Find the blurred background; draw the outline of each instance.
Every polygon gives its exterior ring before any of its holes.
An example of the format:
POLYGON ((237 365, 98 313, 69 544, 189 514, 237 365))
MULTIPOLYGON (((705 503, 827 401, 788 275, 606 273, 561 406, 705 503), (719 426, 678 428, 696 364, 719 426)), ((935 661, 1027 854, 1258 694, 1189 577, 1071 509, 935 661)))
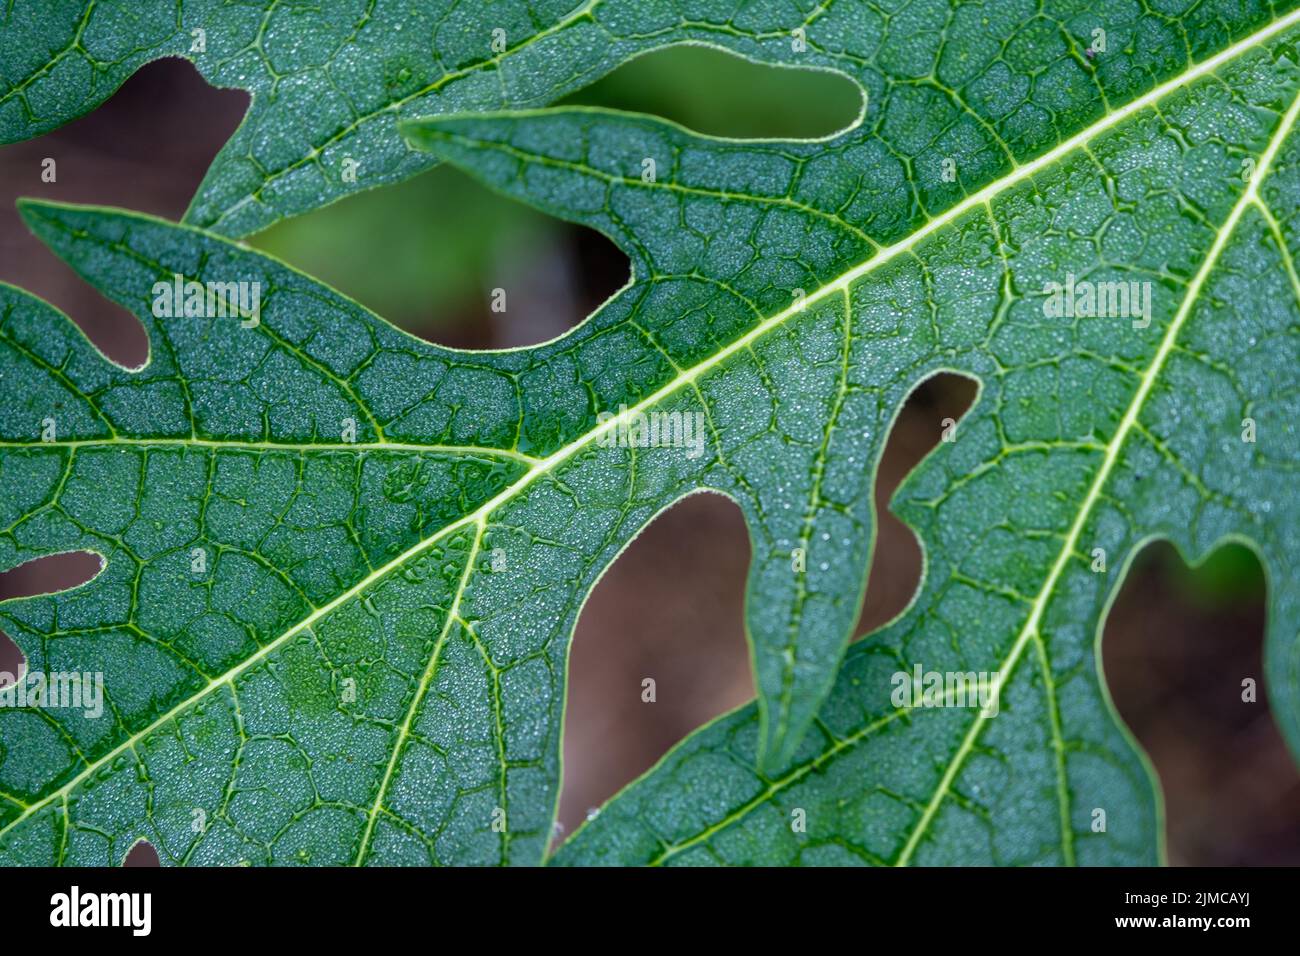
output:
MULTIPOLYGON (((1156 544, 1139 556, 1106 623, 1102 658, 1115 704, 1157 768, 1166 798, 1168 855, 1173 864, 1300 864, 1300 777, 1272 719, 1262 682, 1259 703, 1241 702, 1241 680, 1262 675, 1264 574, 1253 554, 1241 547, 1222 548, 1200 569, 1189 570, 1169 546, 1156 544)), ((559 222, 489 192, 460 172, 443 166, 400 185, 360 194, 252 237, 248 241, 333 285, 396 324, 434 343, 465 348, 518 347, 550 339, 576 324, 627 281, 628 260, 601 235, 559 222), (491 313, 488 298, 495 287, 510 289, 510 311, 491 313)), ((564 834, 695 727, 754 696, 741 618, 749 545, 739 510, 717 495, 697 495, 680 502, 654 522, 609 569, 584 608, 572 649, 560 821, 564 834), (656 679, 657 703, 641 703, 641 679, 656 679)), ((185 60, 163 60, 145 67, 99 110, 49 135, 0 149, 0 278, 41 296, 68 313, 109 357, 131 366, 145 359, 145 339, 136 319, 103 299, 31 236, 17 217, 13 200, 22 195, 126 207, 178 220, 216 152, 241 120, 248 97, 208 86, 185 60), (40 174, 46 156, 57 161, 57 182, 43 184, 40 174)), ((859 95, 848 81, 829 74, 758 66, 713 49, 681 48, 645 55, 570 100, 653 113, 711 135, 816 137, 837 131, 858 115, 859 95)), ((898 481, 939 441, 942 418, 959 418, 974 396, 972 382, 943 375, 918 388, 898 419, 881 466, 876 492, 881 525, 859 635, 879 626, 905 607, 920 580, 920 551, 912 534, 886 508, 898 481)), ((74 557, 42 560, 0 575, 0 598, 55 590, 89 579, 98 562, 74 557)), ((8 638, 0 634, 0 671, 15 672, 21 657, 8 638)), ((150 847, 132 852, 131 864, 157 863, 150 847)))

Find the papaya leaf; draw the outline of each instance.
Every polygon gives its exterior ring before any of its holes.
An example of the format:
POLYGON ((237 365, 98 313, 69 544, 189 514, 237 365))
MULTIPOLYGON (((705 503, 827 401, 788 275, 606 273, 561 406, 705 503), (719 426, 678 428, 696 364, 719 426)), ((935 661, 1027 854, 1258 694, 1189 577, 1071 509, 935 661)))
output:
MULTIPOLYGON (((993 167, 1050 147, 1110 103, 1121 104, 1264 22, 1275 3, 1197 2, 1170 18, 1157 4, 1139 3, 1090 12, 1071 0, 1018 0, 987 5, 921 0, 892 12, 861 0, 762 0, 741 4, 710 0, 459 0, 332 0, 328 3, 207 0, 13 0, 0 6, 0 144, 49 132, 98 106, 141 66, 163 57, 185 57, 212 86, 246 90, 252 97, 246 117, 211 165, 184 219, 227 236, 244 236, 354 192, 405 179, 431 166, 434 156, 409 148, 396 129, 402 119, 448 113, 542 106, 590 83, 639 54, 679 43, 708 44, 760 62, 840 71, 861 85, 874 136, 905 164, 933 155, 960 158, 955 182, 920 189, 928 203, 947 204, 993 167), (1110 39, 1104 57, 1087 57, 1099 29, 1110 39)), ((914 170, 919 179, 929 179, 928 160, 914 170)))
MULTIPOLYGON (((1300 367, 1300 133, 1300 36, 1294 13, 1099 119, 918 226, 887 236, 866 260, 810 286, 799 310, 765 318, 746 336, 753 350, 823 328, 846 343, 840 395, 861 395, 864 444, 854 460, 870 462, 884 440, 878 423, 920 381, 940 370, 957 371, 981 383, 975 405, 895 494, 892 507, 922 540, 926 576, 908 611, 852 648, 826 702, 796 752, 764 764, 762 699, 696 731, 575 834, 555 858, 566 864, 1151 864, 1162 858, 1160 808, 1152 777, 1111 707, 1100 670, 1099 641, 1106 614, 1135 553, 1153 538, 1168 539, 1194 564, 1226 541, 1241 541, 1257 552, 1268 581, 1265 661, 1275 716, 1293 752, 1300 753, 1300 597, 1293 570, 1300 561, 1296 368, 1300 367)), ((539 118, 430 123, 428 137, 443 156, 485 170, 489 181, 557 211, 599 209, 579 182, 604 182, 604 209, 625 209, 619 180, 611 126, 636 120, 539 118)), ((826 155, 725 145, 678 141, 658 216, 626 217, 639 244, 663 262, 703 231, 698 195, 810 197, 805 172, 826 155), (780 155, 788 176, 756 174, 780 155)), ((808 568, 844 560, 844 551, 812 534, 808 568)), ((674 270, 696 269, 736 286, 735 273, 677 260, 674 270)))
POLYGON ((15 0, 0 10, 0 143, 11 143, 50 131, 98 106, 141 66, 163 57, 185 57, 214 87, 243 89, 252 95, 248 115, 212 163, 186 215, 186 221, 228 236, 247 235, 360 190, 407 179, 435 163, 432 156, 409 148, 396 131, 400 119, 440 113, 543 105, 589 83, 639 53, 688 40, 715 42, 758 55, 766 22, 790 13, 776 7, 733 32, 721 4, 698 24, 686 12, 637 0, 547 0, 437 3, 406 0, 332 0, 328 3, 207 0, 15 0))
MULTIPOLYGON (((0 603, 0 620, 38 673, 102 676, 103 720, 40 705, 0 708, 0 861, 116 864, 137 838, 149 838, 165 862, 534 863, 544 859, 556 803, 567 644, 583 601, 604 568, 652 517, 687 493, 712 488, 739 503, 755 546, 745 605, 760 700, 692 738, 560 851, 562 861, 956 860, 1151 861, 1157 849, 1153 785, 1107 703, 1093 652, 1100 613, 1137 541, 1164 533, 1198 554, 1230 534, 1254 543, 1271 569, 1288 567, 1289 376, 1296 294, 1291 258, 1296 15, 1200 5, 1177 22, 1141 10, 1110 23, 1106 52, 1083 55, 1094 22, 1015 8, 914 8, 889 25, 865 4, 836 2, 801 21, 782 6, 728 17, 726 35, 851 72, 870 93, 862 126, 824 143, 717 141, 650 118, 585 109, 433 118, 402 127, 413 143, 516 197, 609 234, 632 259, 633 281, 574 332, 533 349, 471 354, 420 343, 294 270, 207 232, 124 212, 32 202, 23 209, 30 227, 95 286, 142 318, 151 359, 138 371, 112 366, 47 304, 0 286, 0 480, 5 488, 0 567, 70 549, 103 555, 100 576, 74 591, 0 603), (927 543, 927 583, 909 613, 841 661, 859 609, 873 535, 870 483, 893 416, 916 383, 945 368, 981 381, 978 405, 901 492, 899 511, 927 543), (891 706, 897 672, 984 673, 997 717, 962 707, 891 706), (1108 830, 1088 831, 1092 809, 1110 810, 1108 830), (1246 416, 1264 437, 1241 441, 1246 416)), ((1295 742, 1293 599, 1271 591, 1270 671, 1295 742)))

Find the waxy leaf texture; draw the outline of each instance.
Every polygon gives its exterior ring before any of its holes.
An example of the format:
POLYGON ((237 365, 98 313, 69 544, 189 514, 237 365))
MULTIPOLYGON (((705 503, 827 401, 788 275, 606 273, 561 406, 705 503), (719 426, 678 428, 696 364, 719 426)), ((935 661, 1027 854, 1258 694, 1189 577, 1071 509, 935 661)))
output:
MULTIPOLYGON (((224 239, 339 196, 325 176, 277 205, 253 179, 227 191, 220 157, 188 217, 208 231, 114 210, 29 202, 23 214, 40 239, 147 327, 151 358, 137 371, 113 366, 49 305, 0 285, 0 568, 63 550, 99 552, 103 571, 77 590, 0 603, 0 621, 36 671, 104 673, 106 720, 38 708, 0 709, 0 862, 116 864, 139 837, 151 840, 165 863, 537 863, 546 859, 556 804, 568 642, 584 600, 603 571, 654 516, 691 492, 718 491, 739 504, 754 547, 745 601, 759 700, 690 736, 558 850, 558 863, 1150 863, 1159 860, 1159 806, 1149 771, 1110 707, 1097 658, 1099 630, 1133 554, 1152 537, 1169 538, 1193 561, 1229 539, 1254 547, 1269 576, 1266 669, 1283 734, 1300 751, 1297 438, 1300 13, 1229 3, 1190 4, 1176 16, 1137 5, 1103 17, 1063 4, 911 4, 892 16, 867 3, 833 0, 814 7, 591 3, 531 17, 540 38, 617 16, 630 40, 601 69, 645 46, 700 38, 758 59, 839 69, 864 88, 863 123, 823 142, 715 140, 648 117, 582 108, 464 114, 528 98, 417 103, 348 134, 396 157, 389 182, 438 159, 459 165, 501 192, 609 235, 632 260, 632 281, 573 332, 537 347, 505 352, 456 352, 415 340, 306 276, 224 239), (913 388, 942 370, 979 381, 976 404, 899 491, 894 507, 924 543, 926 578, 906 613, 849 649, 874 540, 873 476, 893 418, 913 388), (158 287, 177 278, 258 288, 257 317, 158 314, 158 287), (986 674, 997 714, 948 699, 896 701, 898 673, 986 674), (699 439, 640 447, 628 435, 652 415, 699 439)), ((51 88, 49 109, 13 114, 10 138, 43 130, 30 116, 70 117, 107 95, 51 88)), ((283 124, 285 151, 319 170, 322 105, 283 124)), ((517 77, 561 87, 519 60, 517 77)), ((101 85, 143 62, 125 56, 101 85)))

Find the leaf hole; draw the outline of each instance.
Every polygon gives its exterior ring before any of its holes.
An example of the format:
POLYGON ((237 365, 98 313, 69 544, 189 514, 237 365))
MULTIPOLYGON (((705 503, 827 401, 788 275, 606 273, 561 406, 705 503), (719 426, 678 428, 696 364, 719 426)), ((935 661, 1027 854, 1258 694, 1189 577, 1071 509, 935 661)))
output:
POLYGON ((1101 646, 1105 681, 1117 710, 1150 759, 1160 779, 1165 801, 1166 848, 1171 864, 1201 866, 1300 864, 1300 775, 1270 711, 1263 671, 1266 598, 1264 572, 1254 551, 1235 543, 1216 549, 1203 564, 1191 569, 1171 544, 1160 540, 1139 550, 1105 619, 1101 646), (1243 701, 1243 680, 1253 679, 1256 702, 1243 701))
POLYGON ((805 139, 828 137, 857 124, 865 110, 862 88, 842 73, 816 68, 759 63, 713 46, 690 44, 657 49, 626 62, 598 81, 561 101, 566 104, 599 106, 660 116, 706 135, 734 138, 805 139))
POLYGON ((582 608, 570 651, 568 689, 564 725, 564 773, 558 820, 563 828, 560 839, 572 833, 588 814, 660 758, 671 746, 709 720, 753 698, 755 693, 744 629, 743 602, 750 557, 748 532, 739 506, 720 494, 704 493, 687 496, 659 514, 609 567, 582 608), (645 701, 645 679, 653 679, 654 702, 645 701))
POLYGON ((922 554, 915 533, 889 510, 889 502, 903 480, 943 439, 949 421, 955 428, 974 402, 978 387, 972 378, 944 371, 926 379, 909 394, 892 425, 875 479, 876 541, 870 568, 866 593, 856 632, 860 636, 876 630, 903 612, 912 601, 921 584, 922 554))
POLYGON ((37 557, 0 573, 0 600, 4 600, 54 594, 81 586, 93 580, 104 568, 106 561, 97 553, 87 549, 37 557))
POLYGON ((26 659, 20 648, 16 644, 7 634, 0 632, 0 688, 23 680, 26 672, 26 659))
POLYGON ((155 847, 146 838, 139 838, 128 851, 123 859, 122 867, 127 868, 134 868, 161 867, 160 857, 155 847))
MULTIPOLYGON (((98 553, 87 551, 75 551, 39 557, 0 573, 0 601, 52 594, 78 587, 94 579, 106 564, 98 553)), ((22 681, 26 670, 26 657, 9 635, 0 631, 0 674, 13 676, 13 681, 22 681)), ((0 686, 9 681, 0 679, 0 686)))
POLYGON ((463 349, 519 348, 549 341, 577 325, 629 280, 630 260, 609 239, 592 229, 560 221, 493 191, 446 163, 402 183, 351 195, 329 206, 281 222, 252 238, 251 244, 290 263, 353 298, 395 325, 434 344, 463 349))
POLYGON ((140 321, 127 310, 110 301, 86 283, 68 281, 72 270, 24 228, 14 202, 21 196, 123 207, 153 213, 173 220, 181 218, 214 156, 240 123, 250 98, 241 91, 220 90, 209 85, 187 59, 168 58, 145 65, 102 105, 69 124, 37 138, 5 147, 5 175, 0 177, 0 278, 39 296, 68 314, 106 356, 127 368, 139 367, 148 357, 148 341, 140 321), (55 160, 53 183, 41 178, 46 157, 55 160))

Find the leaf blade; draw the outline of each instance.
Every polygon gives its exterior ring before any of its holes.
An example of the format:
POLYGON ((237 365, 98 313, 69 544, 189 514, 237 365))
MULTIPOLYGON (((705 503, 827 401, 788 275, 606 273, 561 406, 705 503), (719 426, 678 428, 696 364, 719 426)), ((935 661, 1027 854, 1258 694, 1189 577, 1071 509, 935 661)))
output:
MULTIPOLYGON (((1060 529, 1061 547, 1043 564, 1042 586, 1032 600, 1009 589, 1006 596, 1027 606, 1013 642, 995 665, 985 657, 974 666, 1020 680, 1003 688, 1021 708, 1036 685, 1049 735, 999 733, 1000 745, 980 748, 980 738, 1001 729, 997 720, 973 716, 947 732, 948 747, 934 752, 924 732, 911 727, 927 723, 930 738, 943 738, 946 732, 934 728, 943 719, 912 705, 882 709, 899 674, 910 675, 909 641, 922 642, 927 628, 943 627, 941 604, 928 580, 909 614, 854 649, 823 716, 820 738, 778 774, 746 769, 760 737, 758 712, 748 707, 689 737, 649 773, 622 793, 560 851, 557 860, 564 863, 732 862, 736 863, 861 862, 905 864, 919 860, 928 863, 979 862, 1154 863, 1158 814, 1154 795, 1142 785, 1105 784, 1104 775, 1077 769, 1088 757, 1084 745, 1061 737, 1061 706, 1055 684, 1092 672, 1093 712, 1106 701, 1095 660, 1084 664, 1099 638, 1102 607, 1123 576, 1108 579, 1106 587, 1081 583, 1094 556, 1080 553, 1086 532, 1112 541, 1119 512, 1109 504, 1099 519, 1096 512, 1106 499, 1125 500, 1112 486, 1133 487, 1134 459, 1165 458, 1165 485, 1154 492, 1186 499, 1195 477, 1168 447, 1190 439, 1177 432, 1154 438, 1170 425, 1168 410, 1158 426, 1145 422, 1158 402, 1174 404, 1157 386, 1166 367, 1187 360, 1178 339, 1195 310, 1204 325, 1223 299, 1221 293, 1206 303, 1202 287, 1233 281, 1220 266, 1230 254, 1240 260, 1263 235, 1271 235, 1277 272, 1270 282, 1285 303, 1270 316, 1273 334, 1294 325, 1295 291, 1285 264, 1292 254, 1281 230, 1260 223, 1274 218, 1260 191, 1271 189, 1281 197, 1289 195, 1297 147, 1294 125, 1300 106, 1294 77, 1278 84, 1288 97, 1267 137, 1256 139, 1254 176, 1239 191, 1221 222, 1203 244, 1205 251, 1140 377, 1116 417, 1113 433, 1081 480, 1074 479, 1073 520, 1060 529), (1002 760, 1009 778, 1031 765, 1034 752, 1054 756, 1040 774, 1056 781, 1053 796, 1031 811, 1049 834, 1051 819, 1059 814, 1060 846, 1048 857, 1002 855, 1009 848, 1024 853, 1050 845, 1040 828, 1016 845, 1014 814, 1031 815, 1026 784, 1014 789, 987 765, 1002 760), (1096 797, 1102 811, 1109 807, 1112 832, 1118 807, 1139 821, 1115 842, 1098 833, 1076 803, 1080 793, 1096 797), (884 742, 890 734, 934 754, 935 772, 924 787, 918 787, 897 751, 908 743, 884 742), (1078 591, 1098 592, 1091 609, 1060 620, 1060 605, 1078 591), (816 834, 791 829, 791 814, 822 815, 816 834), (1060 634, 1081 632, 1085 622, 1096 622, 1096 631, 1072 647, 1060 634), (829 770, 842 751, 862 750, 849 769, 829 770), (1039 676, 1026 679, 1015 667, 1037 658, 1039 676), (1001 784, 983 804, 975 795, 988 790, 990 780, 1001 784), (944 842, 932 838, 937 819, 942 818, 944 842), (836 809, 847 804, 865 814, 863 819, 836 809), (1059 658, 1067 658, 1075 664, 1062 674, 1059 658), (996 798, 1014 805, 1011 819, 996 798), (787 787, 803 792, 777 799, 787 787), (862 787, 877 801, 869 809, 862 787), (892 820, 896 829, 883 828, 881 820, 892 820), (964 792, 956 789, 958 779, 967 781, 964 792)), ((1213 521, 1191 510, 1192 537, 1164 510, 1147 508, 1152 526, 1198 559, 1223 540, 1245 537, 1265 553, 1264 566, 1285 567, 1290 559, 1273 526, 1260 522, 1259 514, 1291 507, 1269 488, 1282 474, 1252 475, 1241 499, 1231 506, 1241 513, 1234 521, 1213 512, 1224 492, 1201 489, 1213 521)), ((952 549, 934 545, 954 536, 940 531, 927 509, 990 465, 975 455, 975 465, 946 463, 961 453, 945 453, 924 464, 897 495, 903 517, 919 531, 930 559, 952 549)), ((1285 597, 1270 605, 1269 674, 1281 689, 1288 740, 1296 748, 1294 679, 1287 676, 1295 642, 1288 635, 1295 618, 1285 597)), ((1116 726, 1104 746, 1092 737, 1089 747, 1136 782, 1144 770, 1131 740, 1116 726)), ((989 629, 966 621, 970 637, 954 637, 953 652, 945 656, 931 644, 929 661, 972 671, 972 655, 953 659, 957 648, 975 647, 989 629)), ((1223 458, 1242 444, 1211 390, 1206 417, 1218 424, 1223 458)), ((1144 538, 1136 518, 1128 521, 1138 525, 1121 546, 1102 549, 1127 564, 1144 538)), ((970 414, 972 428, 988 427, 996 417, 985 395, 970 414)), ((1196 103, 1177 102, 1181 89, 1170 89, 1161 110, 1178 116, 1196 103)), ((1124 155, 1112 147, 1096 163, 1101 170, 1124 155)), ((1217 336, 1199 334, 1204 348, 1233 333, 1222 327, 1217 336)), ((1258 294, 1244 297, 1238 288, 1237 297, 1267 312, 1258 294)), ((1256 372, 1257 396, 1275 386, 1256 372)), ((1176 409, 1172 420, 1198 420, 1189 409, 1176 409)), ((1279 37, 1273 56, 1290 49, 1286 35, 1279 37)), ((1193 433, 1189 446, 1199 452, 1205 440, 1193 433)), ((999 229, 1010 226, 1005 216, 992 216, 999 229)), ((993 567, 995 579, 1015 569, 993 567)), ((949 580, 976 583, 959 572, 949 580)), ((1282 197, 1288 220, 1295 207, 1282 197)), ((1079 734, 1079 716, 1071 720, 1079 734)), ((933 262, 933 251, 920 257, 933 262)), ((1260 52, 1255 67, 1268 56, 1260 52)))
MULTIPOLYGON (((266 314, 263 332, 288 359, 301 352, 301 367, 292 367, 320 388, 306 405, 336 416, 344 409, 369 410, 376 438, 393 437, 410 444, 445 438, 449 470, 474 451, 491 459, 500 450, 510 467, 487 499, 466 504, 451 489, 432 496, 430 500, 456 500, 461 510, 436 529, 424 528, 418 533, 419 554, 402 554, 380 566, 381 582, 404 596, 388 605, 362 590, 329 590, 330 610, 312 622, 324 625, 332 611, 340 614, 336 630, 295 644, 278 644, 260 661, 275 654, 277 668, 297 676, 274 694, 267 690, 272 673, 252 666, 238 672, 242 689, 263 707, 277 707, 293 716, 314 712, 319 721, 336 674, 328 659, 360 638, 372 641, 386 634, 356 623, 372 610, 429 608, 400 646, 399 660, 407 666, 385 698, 385 710, 363 726, 358 744, 339 728, 314 756, 337 760, 341 753, 364 754, 370 769, 353 773, 366 786, 361 794, 345 789, 316 804, 308 799, 304 817, 289 819, 273 853, 256 840, 241 842, 234 827, 204 840, 187 839, 182 797, 171 793, 165 813, 159 815, 129 784, 130 771, 146 773, 149 761, 125 762, 113 758, 135 756, 136 745, 172 760, 166 730, 189 746, 184 729, 205 717, 218 725, 223 717, 229 728, 205 731, 209 740, 225 736, 227 747, 216 755, 225 761, 239 738, 237 697, 223 694, 210 701, 182 700, 176 713, 121 749, 105 751, 67 789, 8 792, 11 803, 34 811, 27 816, 42 826, 14 827, 10 821, 0 833, 0 846, 29 852, 37 844, 54 859, 63 859, 60 842, 74 835, 70 860, 108 859, 90 833, 73 824, 95 819, 97 787, 126 787, 143 805, 131 819, 93 828, 125 837, 129 828, 157 827, 163 849, 175 860, 234 859, 247 852, 267 862, 339 860, 356 861, 370 851, 376 859, 533 862, 541 858, 558 775, 558 707, 564 650, 582 595, 627 539, 678 496, 703 485, 718 485, 745 500, 744 477, 766 474, 762 466, 790 454, 784 439, 826 435, 825 422, 842 381, 851 311, 856 322, 866 316, 868 331, 889 331, 891 293, 920 309, 934 297, 907 298, 917 284, 916 263, 963 264, 960 254, 976 255, 941 227, 912 238, 917 211, 907 198, 901 204, 877 203, 852 227, 877 241, 899 246, 888 258, 877 254, 859 279, 878 271, 884 284, 867 289, 840 277, 843 254, 813 255, 833 230, 826 216, 810 216, 808 256, 800 274, 818 279, 819 297, 799 310, 789 309, 787 275, 779 272, 738 295, 689 273, 671 285, 631 287, 570 336, 535 350, 475 357, 419 346, 331 294, 281 271, 274 274, 275 283, 290 286, 304 307, 266 314), (650 449, 641 458, 625 449, 603 449, 597 440, 619 426, 617 417, 593 428, 598 411, 617 407, 630 402, 629 412, 662 409, 684 412, 704 410, 724 417, 712 440, 726 442, 720 457, 696 462, 650 449), (358 324, 358 339, 379 337, 392 344, 390 351, 418 352, 391 366, 358 397, 345 388, 357 367, 373 368, 378 359, 352 356, 342 343, 321 351, 308 331, 293 325, 304 316, 315 316, 315 334, 324 335, 341 317, 358 324), (530 589, 544 583, 543 596, 495 580, 487 573, 473 576, 469 605, 450 615, 447 610, 465 595, 454 584, 465 576, 480 542, 455 534, 491 517, 493 539, 507 541, 511 564, 522 554, 530 589), (414 567, 410 561, 432 554, 421 570, 437 568, 454 580, 430 583, 425 593, 404 590, 399 578, 414 567), (464 376, 476 375, 431 404, 423 400, 439 381, 421 371, 438 362, 464 376), (509 836, 489 828, 489 810, 524 807, 522 829, 512 809, 509 836), (814 412, 779 420, 773 435, 763 435, 773 406, 797 410, 801 405, 814 412), (523 693, 505 693, 511 668, 498 666, 502 661, 528 668, 523 693), (691 340, 695 327, 679 318, 707 314, 713 323, 711 340, 691 340), (387 749, 404 726, 417 728, 419 747, 387 749), (440 711, 431 718, 425 710, 414 717, 423 686, 434 688, 429 698, 440 711), (449 656, 439 665, 429 638, 446 633, 449 656), (472 727, 476 738, 469 741, 438 737, 458 727, 472 727), (669 350, 636 324, 654 319, 653 333, 672 338, 669 350), (468 407, 481 414, 501 404, 495 413, 459 421, 459 410, 468 407), (573 400, 574 382, 591 387, 590 400, 573 400), (464 402, 482 390, 498 396, 501 402, 464 402), (778 391, 764 381, 763 367, 780 368, 780 375, 767 375, 778 391), (512 391, 492 383, 513 378, 520 386, 512 391), (447 754, 462 762, 452 769, 447 754), (841 300, 835 291, 858 296, 841 300), (728 460, 744 466, 729 470, 728 460)), ((188 274, 206 256, 228 257, 241 268, 270 269, 264 260, 191 230, 181 230, 125 214, 64 212, 69 228, 49 235, 90 279, 143 316, 149 280, 172 269, 188 274)), ((888 349, 866 346, 850 355, 850 366, 871 372, 855 384, 880 391, 861 407, 875 441, 879 441, 889 417, 918 377, 952 358, 947 354, 963 343, 968 357, 976 352, 959 314, 950 311, 908 330, 922 338, 888 349)), ((654 246, 678 226, 672 217, 660 222, 654 209, 628 206, 620 239, 645 264, 674 251, 654 246)), ((180 443, 199 421, 219 445, 240 431, 221 424, 208 395, 196 393, 183 405, 189 412, 161 430, 180 443)), ((272 743, 259 737, 253 780, 292 781, 306 788, 301 770, 272 743)), ((948 216, 943 225, 963 225, 985 264, 1001 241, 995 222, 980 230, 981 210, 976 203, 948 216)), ((313 423, 295 417, 291 402, 265 425, 265 436, 302 444, 319 437, 313 423)), ((720 166, 723 181, 711 183, 711 194, 690 193, 694 200, 716 200, 716 206, 701 209, 711 215, 719 208, 750 215, 740 202, 741 194, 754 191, 752 177, 735 190, 720 166)), ((1087 440, 1049 449, 1060 457, 1065 485, 1084 483, 1087 456, 1097 451, 1087 440)), ((849 705, 832 693, 831 708, 812 724, 820 735, 848 737, 854 732, 842 712, 849 705)), ((167 369, 205 355, 202 336, 193 336, 173 355, 159 347, 153 355, 167 369)), ((1101 741, 1128 771, 1137 767, 1136 758, 1113 736, 1119 731, 1102 719, 1101 741)), ((860 507, 869 498, 861 484, 865 476, 846 469, 837 475, 845 499, 860 507)), ((201 331, 224 338, 215 354, 227 358, 248 348, 233 330, 214 325, 201 331)), ((761 526, 765 504, 779 506, 799 499, 770 493, 750 497, 750 518, 761 526)), ((1049 450, 1032 435, 1007 447, 1016 455, 1046 454, 1049 450)), ((160 425, 136 418, 122 431, 156 441, 160 425)), ((629 120, 647 135, 689 139, 689 135, 640 120, 629 120)), ((1016 600, 1014 561, 1004 569, 1010 577, 988 599, 1016 600)), ((955 287, 939 285, 945 293, 960 292, 973 302, 987 301, 989 286, 955 287)), ((1122 374, 1126 357, 1121 350, 1093 373, 1103 387, 1107 370, 1122 374)), ((262 806, 245 825, 265 827, 279 819, 276 808, 262 806)), ((859 516, 859 544, 851 549, 856 572, 864 573, 867 550, 859 516)), ((725 146, 739 155, 790 152, 793 147, 725 146)), ((1125 831, 1134 843, 1131 859, 1145 859, 1143 826, 1125 831)), ((64 613, 75 607, 69 598, 25 606, 64 613)), ((563 195, 551 208, 577 218, 585 210, 563 195)), ((36 647, 49 630, 33 620, 24 648, 36 647)), ((529 119, 515 128, 565 122, 573 113, 529 119)), ((752 204, 798 216, 804 212, 770 200, 752 204)), ((292 555, 282 554, 269 562, 276 570, 293 569, 292 555)), ((777 569, 779 549, 772 549, 755 564, 777 569)), ((947 540, 940 554, 962 554, 960 538, 947 540)), ((1151 800, 1138 783, 1131 798, 1139 808, 1151 800)), ((840 242, 862 241, 849 227, 835 235, 840 242)), ((734 222, 714 223, 716 234, 740 231, 734 222)), ((16 775, 25 764, 6 760, 0 769, 16 775)), ((401 494, 414 480, 404 471, 395 486, 401 494)), ((103 391, 104 382, 88 377, 86 391, 103 391)), ((829 637, 843 643, 851 622, 829 637)), ((507 120, 465 120, 489 128, 507 120)), ((5 419, 30 425, 30 407, 26 414, 5 419)), ((1032 205, 1028 189, 1011 198, 1032 205)), ((311 725, 303 723, 295 733, 310 738, 311 725)), ((973 374, 989 375, 988 363, 974 367, 973 374)), ((49 547, 65 527, 38 543, 49 547)), ((185 382, 202 381, 204 374, 184 374, 185 382)), ((1022 416, 1015 427, 1022 432, 1032 423, 1022 416)), ((171 767, 165 782, 172 786, 178 776, 171 767)), ((1096 706, 1086 695, 1074 707, 1096 706)), ((5 739, 30 740, 31 730, 5 739)), ((948 295, 941 302, 949 307, 961 297, 948 295)), ((860 666, 860 654, 852 654, 849 666, 860 666)), ((271 406, 262 395, 253 407, 271 406)), ((81 355, 75 360, 85 365, 92 356, 81 355)), ((715 279, 713 267, 700 275, 715 279)), ((1244 126, 1254 136, 1248 114, 1244 126)), ((237 798, 250 800, 239 786, 237 798)), ((800 746, 787 734, 790 749, 800 746)), ((40 310, 27 301, 21 309, 40 310)), ((1288 24, 1272 27, 1270 37, 1288 24)), ((241 422, 246 429, 262 422, 241 422)), ((960 268, 946 274, 961 277, 960 268)), ((777 222, 803 224, 803 219, 777 222)), ((1118 793, 1122 782, 1110 784, 1118 793)))

